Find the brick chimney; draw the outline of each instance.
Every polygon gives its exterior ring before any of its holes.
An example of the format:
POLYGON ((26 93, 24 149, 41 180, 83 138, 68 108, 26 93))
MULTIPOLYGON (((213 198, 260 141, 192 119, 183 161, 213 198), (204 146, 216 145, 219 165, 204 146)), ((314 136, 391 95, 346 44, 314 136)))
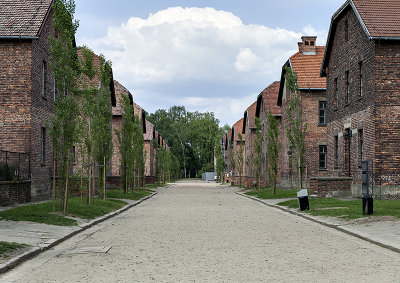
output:
POLYGON ((301 38, 302 40, 303 41, 298 43, 299 51, 306 55, 315 55, 316 51, 316 42, 317 36, 304 36, 301 38))

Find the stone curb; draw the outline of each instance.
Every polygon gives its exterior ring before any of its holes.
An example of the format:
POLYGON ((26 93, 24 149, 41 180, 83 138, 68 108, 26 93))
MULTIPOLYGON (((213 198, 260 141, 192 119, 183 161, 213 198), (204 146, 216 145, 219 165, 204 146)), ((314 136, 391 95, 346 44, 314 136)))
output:
POLYGON ((380 239, 379 241, 352 229, 344 227, 338 224, 323 220, 319 218, 313 217, 297 211, 281 206, 267 203, 262 200, 252 196, 246 195, 240 192, 235 193, 239 195, 259 202, 270 207, 282 210, 283 211, 289 213, 293 215, 299 216, 310 221, 314 222, 347 234, 360 239, 364 240, 368 242, 395 252, 400 253, 400 249, 391 245, 387 243, 383 243, 380 239))
POLYGON ((158 192, 153 192, 152 194, 132 203, 129 204, 124 207, 86 223, 77 226, 78 229, 67 234, 62 237, 51 242, 47 244, 43 244, 39 247, 34 247, 22 254, 9 260, 9 261, 0 265, 0 274, 5 273, 13 268, 43 252, 48 250, 79 233, 84 231, 106 220, 122 213, 133 207, 138 205, 143 202, 153 197, 158 192))

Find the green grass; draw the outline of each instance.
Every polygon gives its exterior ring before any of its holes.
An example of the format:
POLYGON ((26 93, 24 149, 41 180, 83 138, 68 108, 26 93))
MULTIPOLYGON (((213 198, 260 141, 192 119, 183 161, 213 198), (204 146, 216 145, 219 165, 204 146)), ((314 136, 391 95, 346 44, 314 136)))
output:
POLYGON ((23 244, 13 243, 0 241, 0 258, 6 258, 10 252, 14 251, 27 246, 28 245, 23 244))
POLYGON ((135 200, 139 200, 151 194, 153 191, 149 189, 140 189, 142 190, 131 192, 133 191, 129 191, 128 194, 123 194, 125 193, 121 190, 111 190, 107 191, 107 195, 109 198, 126 199, 135 200))
POLYGON ((261 199, 271 199, 290 198, 297 197, 297 191, 295 190, 277 190, 275 194, 276 195, 272 194, 272 190, 270 189, 263 189, 259 190, 253 190, 245 192, 245 194, 250 196, 254 196, 261 199))
MULTIPOLYGON (((15 221, 27 221, 62 226, 72 226, 77 224, 76 220, 65 217, 59 213, 53 214, 53 205, 51 201, 42 203, 17 207, 0 212, 0 219, 15 221)), ((90 205, 80 204, 80 198, 71 198, 68 203, 68 215, 85 219, 93 219, 116 210, 126 205, 126 202, 115 200, 105 200, 97 199, 90 205)), ((56 211, 61 211, 61 202, 58 200, 56 204, 56 211)))
MULTIPOLYGON (((322 199, 309 199, 310 210, 305 212, 309 213, 315 216, 325 216, 336 217, 344 219, 355 219, 364 217, 368 216, 362 214, 362 199, 354 200, 343 200, 332 198, 324 198, 322 199)), ((394 216, 400 219, 400 200, 374 200, 373 204, 374 208, 374 212, 372 216, 394 216)), ((279 203, 279 205, 286 206, 290 208, 298 208, 299 206, 297 200, 291 200, 279 203)))
POLYGON ((154 184, 146 184, 146 188, 153 188, 164 187, 168 185, 168 183, 156 183, 154 184))

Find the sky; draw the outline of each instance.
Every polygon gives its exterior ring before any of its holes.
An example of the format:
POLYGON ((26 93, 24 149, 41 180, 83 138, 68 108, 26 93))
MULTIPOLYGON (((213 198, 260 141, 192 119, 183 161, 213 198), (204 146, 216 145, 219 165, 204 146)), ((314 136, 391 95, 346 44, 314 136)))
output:
POLYGON ((80 21, 76 39, 79 46, 85 45, 98 54, 104 54, 106 58, 112 62, 114 78, 126 87, 134 95, 134 100, 148 112, 152 113, 158 109, 167 109, 174 105, 184 105, 188 111, 213 112, 222 125, 227 124, 231 126, 242 117, 245 110, 254 102, 261 91, 273 82, 279 80, 283 64, 297 51, 297 44, 303 35, 317 35, 317 45, 325 45, 332 15, 346 0, 164 0, 75 0, 76 6, 75 18, 80 21))

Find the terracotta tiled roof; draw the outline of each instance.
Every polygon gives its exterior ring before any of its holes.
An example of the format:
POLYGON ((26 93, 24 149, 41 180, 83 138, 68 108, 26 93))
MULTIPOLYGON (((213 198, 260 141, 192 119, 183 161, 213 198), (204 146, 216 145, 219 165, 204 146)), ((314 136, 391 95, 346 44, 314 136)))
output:
POLYGON ((52 4, 52 0, 0 0, 0 36, 10 36, 31 37, 38 36, 44 21, 52 4))
POLYGON ((326 89, 326 77, 320 77, 320 71, 322 60, 324 55, 324 51, 325 47, 321 46, 317 46, 315 55, 306 55, 301 52, 296 53, 290 57, 290 62, 293 70, 298 76, 297 82, 299 89, 326 89))
POLYGON ((279 93, 280 82, 278 81, 273 82, 273 83, 263 90, 262 95, 263 101, 266 108, 265 110, 268 112, 270 111, 274 116, 281 116, 281 108, 277 105, 277 101, 279 93))
MULTIPOLYGON (((116 106, 114 107, 112 107, 112 111, 113 115, 122 115, 123 110, 122 107, 122 94, 130 95, 131 96, 130 92, 121 84, 118 81, 114 80, 114 84, 116 97, 116 106)), ((131 97, 130 97, 131 99, 133 98, 131 97)), ((132 103, 134 102, 132 101, 131 101, 132 103)))
MULTIPOLYGON (((233 128, 234 132, 234 139, 237 141, 239 141, 239 133, 242 133, 243 122, 243 118, 242 118, 234 124, 232 128, 233 128)), ((242 134, 242 139, 244 142, 245 138, 245 134, 242 134)))
POLYGON ((400 37, 400 0, 352 0, 355 6, 371 37, 400 37))
POLYGON ((149 141, 153 140, 153 136, 154 126, 152 123, 147 120, 146 121, 146 133, 144 133, 144 140, 149 141))

